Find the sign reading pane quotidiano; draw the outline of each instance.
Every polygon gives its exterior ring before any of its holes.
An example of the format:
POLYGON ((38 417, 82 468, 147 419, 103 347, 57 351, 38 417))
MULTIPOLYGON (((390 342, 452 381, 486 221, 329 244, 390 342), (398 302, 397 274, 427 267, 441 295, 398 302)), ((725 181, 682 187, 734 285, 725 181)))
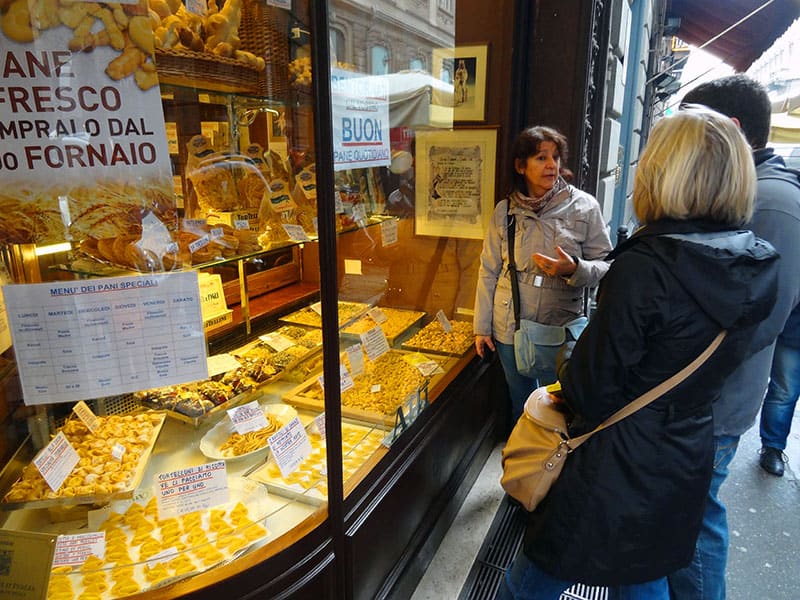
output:
POLYGON ((10 0, 0 18, 0 236, 1 242, 48 244, 94 237, 107 238, 141 233, 142 219, 151 215, 170 228, 175 228, 175 199, 160 94, 153 56, 153 34, 145 0, 117 4, 64 0, 10 0))

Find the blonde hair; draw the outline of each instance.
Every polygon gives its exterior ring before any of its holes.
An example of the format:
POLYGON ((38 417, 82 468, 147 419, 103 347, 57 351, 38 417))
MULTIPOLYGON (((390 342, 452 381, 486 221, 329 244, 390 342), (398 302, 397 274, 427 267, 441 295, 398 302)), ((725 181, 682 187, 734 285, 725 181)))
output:
POLYGON ((674 115, 661 119, 654 127, 637 167, 633 196, 633 208, 641 224, 664 218, 680 220, 705 219, 734 226, 745 225, 752 216, 756 185, 756 174, 750 148, 744 136, 730 118, 703 107, 693 106, 674 115))

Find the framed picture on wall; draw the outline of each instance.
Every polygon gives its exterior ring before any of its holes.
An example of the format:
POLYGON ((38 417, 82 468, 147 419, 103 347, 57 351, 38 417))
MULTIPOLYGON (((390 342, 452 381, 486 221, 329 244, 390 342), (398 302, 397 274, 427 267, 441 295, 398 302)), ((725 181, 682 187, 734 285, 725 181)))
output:
POLYGON ((482 128, 447 130, 417 130, 416 145, 415 234, 472 239, 484 239, 494 206, 497 129, 493 127, 482 128))
POLYGON ((485 122, 486 116, 487 70, 488 44, 480 44, 450 48, 438 48, 433 50, 433 75, 453 85, 453 95, 454 121, 470 122, 485 122))

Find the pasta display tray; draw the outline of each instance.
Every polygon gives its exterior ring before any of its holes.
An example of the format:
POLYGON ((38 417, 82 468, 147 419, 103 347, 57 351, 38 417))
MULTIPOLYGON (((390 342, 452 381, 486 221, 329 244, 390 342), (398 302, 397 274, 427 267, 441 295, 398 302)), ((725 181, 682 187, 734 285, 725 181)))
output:
POLYGON ((11 487, 0 505, 2 509, 37 508, 84 504, 104 504, 112 500, 130 498, 140 483, 149 459, 164 422, 164 413, 147 412, 131 415, 113 415, 97 418, 99 424, 94 434, 78 419, 69 419, 61 430, 78 455, 79 461, 56 491, 52 491, 32 461, 25 467, 21 476, 11 487), (116 445, 126 449, 118 460, 112 452, 116 445))

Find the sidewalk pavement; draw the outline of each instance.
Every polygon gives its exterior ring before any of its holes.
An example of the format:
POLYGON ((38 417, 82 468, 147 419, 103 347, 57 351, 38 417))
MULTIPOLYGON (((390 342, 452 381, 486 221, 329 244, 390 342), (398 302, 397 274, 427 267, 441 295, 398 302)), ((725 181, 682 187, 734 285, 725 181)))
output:
POLYGON ((789 459, 784 476, 779 479, 765 472, 758 464, 760 441, 757 424, 742 436, 737 453, 732 462, 728 479, 723 485, 720 494, 727 508, 730 536, 727 587, 727 600, 800 600, 800 403, 798 403, 786 452, 789 459))

